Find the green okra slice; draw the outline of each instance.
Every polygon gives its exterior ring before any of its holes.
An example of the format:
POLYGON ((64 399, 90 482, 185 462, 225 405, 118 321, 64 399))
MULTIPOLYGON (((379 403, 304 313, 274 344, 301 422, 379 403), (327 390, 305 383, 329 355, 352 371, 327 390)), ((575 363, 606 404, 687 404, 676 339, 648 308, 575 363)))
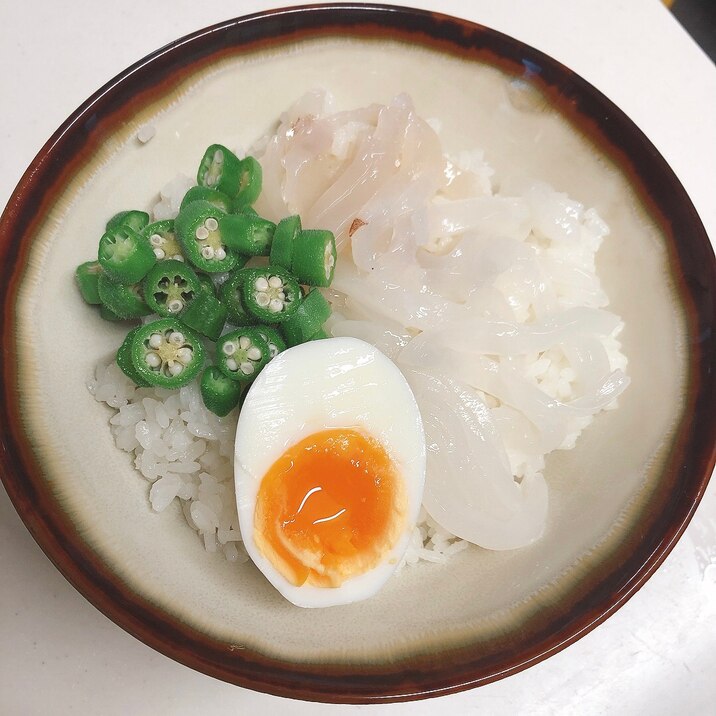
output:
POLYGON ((301 297, 301 289, 295 278, 284 269, 272 266, 245 269, 246 273, 242 285, 242 296, 244 309, 261 322, 272 324, 284 322, 297 310, 301 297))
POLYGON ((102 273, 102 269, 98 261, 90 261, 82 264, 77 267, 75 273, 75 278, 83 300, 89 304, 98 305, 102 303, 99 293, 98 285, 99 277, 102 273))
POLYGON ((186 205, 179 213, 175 220, 175 229, 184 254, 188 261, 197 268, 208 273, 214 273, 230 271, 236 266, 238 258, 235 252, 228 248, 223 238, 218 222, 225 213, 207 201, 199 200, 186 205))
POLYGON ((149 224, 149 217, 148 213, 138 210, 127 210, 116 214, 106 223, 105 231, 109 232, 121 226, 127 226, 135 231, 140 232, 149 224))
POLYGON ((129 331, 117 352, 116 357, 116 363, 122 371, 128 377, 139 387, 148 387, 149 384, 136 369, 131 356, 132 352, 131 347, 134 336, 139 329, 139 326, 129 331))
POLYGON ((216 296, 217 291, 215 285, 210 276, 206 274, 200 273, 198 276, 200 284, 200 290, 207 292, 214 296, 216 296))
POLYGON ((141 235, 144 240, 149 243, 155 256, 158 261, 169 259, 180 261, 185 261, 181 246, 177 238, 175 230, 174 220, 169 219, 152 223, 148 225, 142 230, 141 235))
POLYGON ((122 225, 109 230, 100 238, 98 253, 98 260, 104 272, 112 279, 117 282, 129 285, 137 283, 142 280, 156 262, 156 258, 150 245, 131 227, 122 225))
POLYGON ((198 334, 185 326, 176 318, 165 318, 139 326, 131 341, 131 357, 132 363, 139 376, 150 385, 170 389, 178 388, 191 382, 198 374, 203 366, 205 353, 202 341, 198 334))
POLYGON ((115 282, 104 273, 99 276, 98 283, 98 293, 103 305, 121 320, 137 318, 151 314, 152 310, 145 301, 139 284, 127 285, 115 282))
POLYGON ((302 231, 300 216, 294 215, 285 218, 280 221, 276 227, 270 249, 270 261, 271 265, 280 266, 290 271, 291 270, 294 244, 298 235, 302 231))
POLYGON ((268 345, 256 327, 242 327, 222 336, 217 342, 216 354, 218 365, 223 374, 234 381, 249 382, 253 380, 270 359, 270 351, 268 345))
POLYGON ((273 222, 247 213, 238 214, 228 214, 221 217, 219 221, 219 226, 223 239, 227 246, 240 255, 247 256, 269 256, 271 244, 276 226, 273 222))
POLYGON ((181 313, 194 299, 201 290, 199 278, 193 269, 182 261, 167 259, 159 262, 152 268, 145 278, 143 284, 143 292, 146 303, 154 312, 163 317, 167 317, 181 313))
POLYGON ((323 324, 331 315, 331 305, 318 290, 314 289, 308 293, 297 308, 296 312, 280 325, 288 346, 292 347, 310 340, 321 331, 323 324))
POLYGON ((224 417, 239 404, 244 384, 228 377, 216 366, 209 366, 203 372, 200 382, 200 390, 204 403, 208 410, 220 417, 224 417))
POLYGON ((199 291, 180 316, 182 323, 190 328, 214 341, 218 340, 224 327, 227 317, 227 309, 213 294, 206 291, 199 291))
POLYGON ((234 198, 240 191, 242 174, 241 162, 234 153, 221 144, 212 144, 206 150, 200 163, 197 175, 197 185, 218 190, 234 198))
POLYGON ((126 319, 119 316, 106 306, 103 304, 99 306, 99 314, 102 319, 107 321, 114 322, 118 322, 132 319, 126 319))
POLYGON ((287 346, 285 341, 278 329, 272 326, 262 325, 258 325, 257 329, 260 335, 266 340, 269 350, 270 358, 273 358, 281 352, 286 350, 287 346))
POLYGON ((219 287, 218 296, 221 302, 227 310, 228 314, 228 319, 233 325, 241 326, 255 324, 258 319, 246 310, 243 297, 243 285, 246 279, 250 274, 251 269, 241 268, 234 270, 223 284, 219 287))
POLYGON ((262 168, 259 162, 253 156, 248 156, 241 160, 240 169, 240 182, 237 195, 234 201, 234 210, 253 205, 259 196, 262 188, 262 168))
POLYGON ((303 230, 298 235, 294 243, 291 264, 291 270, 301 284, 319 287, 328 287, 332 283, 336 261, 336 245, 333 233, 328 230, 303 230))
POLYGON ((187 205, 195 201, 206 201, 218 208, 227 213, 231 211, 233 207, 233 203, 229 196, 223 192, 207 186, 194 186, 189 189, 182 200, 180 207, 181 210, 187 205))

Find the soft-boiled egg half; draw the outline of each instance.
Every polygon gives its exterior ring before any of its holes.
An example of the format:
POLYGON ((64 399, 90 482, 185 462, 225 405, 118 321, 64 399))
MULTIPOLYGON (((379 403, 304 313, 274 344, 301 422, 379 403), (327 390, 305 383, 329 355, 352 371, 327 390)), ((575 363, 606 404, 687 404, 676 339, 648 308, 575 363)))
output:
POLYGON ((322 607, 349 603, 372 597, 392 575, 406 550, 420 509, 424 485, 426 454, 422 422, 415 398, 401 372, 388 358, 370 344, 350 337, 310 341, 279 354, 263 369, 247 393, 238 423, 235 447, 235 478, 238 513, 243 542, 252 560, 277 590, 293 604, 304 607, 322 607))

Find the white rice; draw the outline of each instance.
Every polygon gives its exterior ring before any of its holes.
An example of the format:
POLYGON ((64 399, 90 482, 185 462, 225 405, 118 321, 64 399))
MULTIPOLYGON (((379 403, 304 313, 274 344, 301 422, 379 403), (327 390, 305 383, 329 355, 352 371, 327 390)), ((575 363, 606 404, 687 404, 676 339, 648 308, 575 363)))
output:
POLYGON ((150 484, 148 491, 149 503, 154 511, 162 512, 175 500, 180 500, 188 525, 197 531, 208 552, 222 552, 226 559, 233 562, 247 561, 248 557, 241 542, 234 494, 233 475, 233 450, 236 421, 235 413, 221 420, 205 408, 196 381, 176 392, 162 389, 137 388, 114 362, 97 366, 95 378, 87 386, 97 401, 105 403, 116 411, 109 422, 117 447, 134 455, 134 466, 150 484))

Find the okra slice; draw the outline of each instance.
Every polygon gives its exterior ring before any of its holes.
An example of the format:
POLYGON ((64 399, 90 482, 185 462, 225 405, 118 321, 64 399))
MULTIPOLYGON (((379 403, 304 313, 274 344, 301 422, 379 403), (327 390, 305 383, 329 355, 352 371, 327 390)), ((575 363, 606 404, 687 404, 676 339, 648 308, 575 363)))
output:
POLYGON ((102 319, 107 321, 114 322, 118 322, 122 321, 127 320, 117 315, 113 311, 103 304, 99 308, 99 314, 102 319))
POLYGON ((87 304, 100 305, 102 302, 99 295, 98 284, 99 277, 102 273, 102 269, 98 261, 90 261, 82 264, 77 267, 75 273, 75 277, 82 297, 87 304))
POLYGON ((222 211, 208 202, 200 200, 190 203, 181 210, 175 220, 175 229, 185 256, 196 268, 208 273, 213 273, 229 271, 235 267, 237 262, 237 255, 230 249, 226 245, 219 227, 219 219, 224 215, 222 211))
POLYGON ((229 150, 224 145, 214 144, 208 147, 200 163, 197 175, 197 185, 216 189, 232 197, 238 195, 241 185, 241 161, 229 150))
POLYGON ((241 207, 249 207, 256 201, 260 194, 262 187, 262 168, 258 161, 252 156, 248 156, 241 160, 240 171, 240 183, 234 205, 234 210, 241 207))
POLYGON ((288 345, 292 347, 310 340, 321 331, 323 323, 331 316, 331 305, 319 291, 314 289, 301 301, 294 314, 281 324, 281 329, 288 345))
POLYGON ((243 389, 243 384, 228 377, 216 366, 208 366, 203 373, 200 382, 200 390, 204 403, 208 410, 220 417, 224 417, 239 404, 240 399, 243 389))
POLYGON ((299 305, 301 297, 301 289, 295 278, 284 269, 278 267, 269 266, 262 268, 255 268, 247 269, 242 285, 242 298, 245 309, 259 321, 271 324, 285 321, 295 312, 299 305))
POLYGON ((227 309, 211 292, 200 290, 182 313, 180 319, 185 325, 216 342, 220 336, 227 318, 227 309))
POLYGON ((329 338, 333 337, 322 327, 321 329, 309 339, 309 341, 320 340, 329 338))
POLYGON ((241 213, 252 216, 259 216, 258 212, 251 206, 245 206, 241 203, 235 200, 232 204, 232 213, 241 213))
POLYGON ((207 292, 213 296, 216 296, 216 288, 214 283, 209 275, 205 274, 198 274, 200 285, 200 290, 207 292))
POLYGON ((158 262, 150 271, 145 278, 143 284, 143 292, 146 303, 153 311, 163 317, 167 317, 181 313, 195 298, 201 289, 199 278, 191 267, 180 261, 169 259, 158 262))
POLYGON ((137 283, 142 280, 156 262, 156 258, 150 245, 135 230, 128 226, 119 226, 106 232, 99 241, 98 260, 105 273, 115 281, 128 285, 137 283))
POLYGON ((189 383, 196 377, 203 366, 205 353, 201 339, 195 332, 181 324, 177 318, 165 318, 140 326, 133 336, 130 349, 132 363, 139 376, 150 385, 171 389, 178 388, 189 383))
POLYGON ((114 215, 106 224, 105 231, 109 232, 121 226, 128 226, 139 233, 149 222, 149 215, 145 212, 137 210, 129 210, 120 212, 114 215))
POLYGON ((243 327, 226 334, 218 340, 216 353, 218 365, 222 373, 234 381, 245 382, 252 381, 270 359, 270 351, 268 345, 256 327, 243 327))
POLYGON ((189 189, 182 200, 180 207, 181 210, 187 205, 195 201, 206 201, 225 212, 230 212, 233 207, 233 203, 229 196, 223 192, 207 186, 194 186, 189 189))
POLYGON ((128 377, 139 387, 148 387, 149 383, 142 377, 135 367, 131 356, 132 352, 131 347, 134 336, 140 327, 136 327, 129 332, 116 354, 116 360, 117 364, 122 371, 128 377))
POLYGON ((121 320, 141 317, 153 313, 151 309, 144 300, 140 286, 136 284, 127 285, 116 282, 109 278, 105 272, 98 277, 98 293, 103 305, 121 320))
POLYGON ((268 346, 271 359, 287 348, 286 343, 278 330, 272 326, 261 325, 256 327, 259 333, 266 341, 268 346))
POLYGON ((270 254, 270 264, 278 266, 291 270, 294 245, 295 241, 302 229, 299 215, 295 215, 284 218, 280 221, 276 227, 271 245, 270 254))
POLYGON ((243 285, 247 277, 250 273, 251 269, 240 268, 233 271, 224 283, 219 287, 218 296, 222 304, 226 307, 228 314, 228 320, 235 325, 241 326, 250 325, 256 323, 257 319, 245 309, 243 295, 243 285))
POLYGON ((291 270, 300 283, 319 287, 329 287, 333 279, 336 260, 336 245, 333 233, 328 230, 303 230, 297 236, 293 250, 291 270))
POLYGON ((157 260, 171 259, 184 262, 184 258, 181 246, 176 236, 174 221, 170 219, 164 220, 147 225, 142 231, 141 235, 145 241, 149 243, 157 260))
POLYGON ((276 226, 273 222, 247 213, 223 215, 219 220, 219 227, 223 239, 227 246, 239 254, 245 256, 269 256, 271 244, 276 226))

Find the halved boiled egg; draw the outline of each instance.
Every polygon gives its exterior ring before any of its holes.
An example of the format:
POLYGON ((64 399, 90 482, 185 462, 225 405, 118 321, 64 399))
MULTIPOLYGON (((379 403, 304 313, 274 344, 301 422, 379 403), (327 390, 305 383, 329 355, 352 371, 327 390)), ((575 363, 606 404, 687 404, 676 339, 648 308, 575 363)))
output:
POLYGON ((405 552, 420 509, 424 484, 426 455, 422 422, 414 396, 398 367, 372 345, 351 337, 311 341, 278 354, 261 372, 246 395, 240 415, 235 444, 235 485, 242 538, 251 559, 283 596, 300 607, 319 607, 350 603, 370 597, 379 590, 395 570, 405 552))

